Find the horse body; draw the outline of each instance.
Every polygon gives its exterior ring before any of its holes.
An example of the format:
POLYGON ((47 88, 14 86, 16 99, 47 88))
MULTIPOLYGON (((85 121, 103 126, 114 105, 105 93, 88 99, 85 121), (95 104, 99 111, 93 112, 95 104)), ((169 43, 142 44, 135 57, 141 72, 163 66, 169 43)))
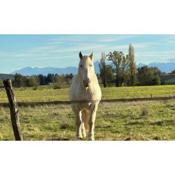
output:
POLYGON ((90 56, 82 56, 81 51, 80 53, 80 61, 78 70, 78 74, 73 78, 70 90, 70 99, 72 102, 72 108, 76 116, 76 134, 77 138, 81 139, 86 136, 86 130, 89 130, 88 135, 89 140, 94 140, 94 130, 95 124, 96 114, 98 107, 98 105, 101 99, 102 93, 101 95, 101 90, 95 72, 92 59, 92 55, 90 56))

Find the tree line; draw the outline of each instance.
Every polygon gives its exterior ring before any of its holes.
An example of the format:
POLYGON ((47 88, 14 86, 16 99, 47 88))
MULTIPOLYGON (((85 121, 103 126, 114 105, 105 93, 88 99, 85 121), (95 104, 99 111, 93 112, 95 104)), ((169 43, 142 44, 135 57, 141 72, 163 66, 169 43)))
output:
MULTIPOLYGON (((152 67, 144 66, 137 68, 135 61, 135 53, 134 48, 132 44, 129 44, 128 54, 125 55, 122 51, 117 51, 109 52, 108 54, 102 53, 99 65, 100 69, 100 73, 101 81, 104 87, 111 86, 112 86, 114 83, 116 87, 123 86, 127 86, 146 85, 157 85, 164 84, 165 82, 165 78, 163 78, 169 74, 163 73, 156 67, 152 67)), ((171 73, 174 74, 174 72, 171 73)))
POLYGON ((69 85, 73 76, 72 74, 60 75, 56 74, 40 75, 28 76, 24 76, 20 74, 16 74, 15 73, 14 78, 12 81, 13 86, 16 87, 36 87, 40 85, 53 85, 55 89, 56 88, 60 88, 65 87, 69 85))

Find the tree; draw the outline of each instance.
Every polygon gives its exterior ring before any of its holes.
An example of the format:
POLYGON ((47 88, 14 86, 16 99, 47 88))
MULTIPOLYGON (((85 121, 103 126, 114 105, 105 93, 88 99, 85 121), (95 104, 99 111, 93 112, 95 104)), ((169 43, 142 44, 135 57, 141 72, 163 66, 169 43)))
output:
POLYGON ((122 84, 127 85, 130 83, 128 83, 129 79, 129 60, 128 55, 124 57, 123 58, 121 66, 121 74, 120 72, 121 76, 121 84, 124 85, 122 84))
POLYGON ((161 73, 159 69, 155 67, 152 67, 144 66, 140 68, 138 68, 138 76, 139 84, 142 85, 159 85, 161 84, 160 75, 161 73))
POLYGON ((106 65, 106 80, 107 86, 112 83, 113 83, 114 76, 114 72, 112 66, 110 65, 106 65))
POLYGON ((0 88, 3 87, 3 80, 0 79, 0 88))
POLYGON ((70 85, 72 81, 73 76, 72 72, 71 74, 66 74, 65 77, 64 77, 67 84, 70 85))
POLYGON ((27 78, 26 77, 19 74, 15 74, 13 82, 13 85, 16 87, 25 87, 26 86, 27 78))
POLYGON ((41 74, 39 75, 38 76, 39 84, 42 85, 46 85, 47 84, 46 80, 46 76, 45 76, 41 74))
POLYGON ((129 66, 129 77, 130 81, 129 79, 129 85, 131 85, 132 86, 136 84, 136 75, 137 71, 135 61, 135 55, 134 48, 131 43, 129 46, 128 54, 129 66))
POLYGON ((26 83, 28 87, 37 87, 39 84, 39 80, 38 76, 32 76, 27 78, 27 83, 26 83))
POLYGON ((54 81, 54 76, 55 78, 54 74, 48 74, 46 80, 47 80, 47 84, 55 82, 54 81))
POLYGON ((124 67, 126 66, 124 66, 126 62, 125 54, 124 56, 123 52, 119 51, 113 51, 115 52, 110 52, 108 55, 108 59, 110 62, 111 60, 113 64, 115 68, 114 67, 115 71, 115 83, 116 87, 121 86, 123 81, 123 73, 125 72, 122 72, 126 69, 124 67))
POLYGON ((105 64, 106 56, 104 52, 101 54, 101 57, 99 65, 100 70, 100 74, 104 88, 105 86, 106 88, 107 84, 106 80, 107 82, 106 77, 106 62, 105 64))

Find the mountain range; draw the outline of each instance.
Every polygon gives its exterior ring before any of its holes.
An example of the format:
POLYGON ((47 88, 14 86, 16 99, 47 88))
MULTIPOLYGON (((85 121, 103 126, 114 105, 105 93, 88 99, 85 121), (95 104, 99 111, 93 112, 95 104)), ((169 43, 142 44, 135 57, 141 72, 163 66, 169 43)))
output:
MULTIPOLYGON (((71 74, 69 73, 76 74, 77 72, 77 67, 68 67, 62 68, 48 67, 40 68, 36 67, 32 68, 33 67, 26 67, 21 69, 20 69, 13 72, 11 73, 13 74, 17 73, 28 76, 32 75, 36 75, 40 74, 47 75, 48 73, 55 74, 71 74)), ((146 66, 151 67, 158 67, 162 72, 166 72, 167 73, 172 71, 175 70, 175 62, 169 62, 167 63, 151 63, 146 66)), ((95 62, 94 64, 96 73, 99 73, 99 62, 95 62)), ((141 63, 136 66, 138 67, 142 67, 140 66, 146 65, 141 63)))
MULTIPOLYGON (((21 69, 20 69, 13 72, 12 73, 12 74, 16 74, 16 73, 28 76, 42 74, 42 75, 46 75, 50 73, 53 74, 76 74, 77 72, 77 67, 67 67, 63 68, 47 67, 42 68, 34 67, 35 68, 30 67, 26 67, 21 69)), ((100 69, 99 71, 99 63, 97 62, 95 62, 94 65, 96 73, 99 73, 100 69)))
MULTIPOLYGON (((156 62, 158 63, 151 63, 146 66, 151 67, 155 67, 159 68, 162 72, 164 72, 168 73, 173 71, 174 69, 175 71, 175 62, 160 63, 156 62)), ((145 65, 145 64, 140 63, 140 64, 137 65, 137 67, 141 67, 145 65)))
POLYGON ((52 67, 46 67, 42 68, 34 67, 25 67, 23 68, 15 71, 11 74, 16 74, 16 73, 28 76, 35 75, 40 75, 38 74, 46 75, 50 73, 51 74, 76 74, 77 70, 77 68, 75 67, 58 68, 52 67))

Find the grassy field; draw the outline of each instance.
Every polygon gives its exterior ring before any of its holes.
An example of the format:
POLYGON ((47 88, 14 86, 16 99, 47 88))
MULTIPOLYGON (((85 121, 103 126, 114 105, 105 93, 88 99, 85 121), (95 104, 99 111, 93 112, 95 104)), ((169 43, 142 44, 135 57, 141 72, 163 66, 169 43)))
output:
MULTIPOLYGON (((119 88, 114 87, 102 88, 103 99, 107 99, 132 98, 152 97, 163 96, 171 96, 175 95, 175 85, 167 85, 165 86, 147 86, 127 87, 117 87, 119 88)), ((51 86, 47 86, 45 87, 38 87, 37 89, 33 88, 19 88, 15 89, 15 94, 18 102, 41 102, 54 101, 65 100, 69 100, 69 89, 65 88, 66 89, 55 89, 51 86)), ((4 89, 0 89, 0 102, 7 102, 7 100, 6 95, 4 89)))
MULTIPOLYGON (((175 100, 167 100, 165 101, 151 101, 116 103, 101 103, 98 110, 95 130, 96 140, 175 140, 175 100)), ((74 140, 75 138, 74 114, 72 112, 70 105, 39 105, 41 106, 30 107, 32 106, 24 107, 19 107, 20 120, 21 124, 21 129, 23 134, 24 140, 74 140)), ((153 86, 149 87, 135 87, 109 88, 103 89, 103 98, 106 99, 124 98, 143 97, 150 97, 150 93, 153 96, 170 96, 175 95, 175 86, 153 86)), ((68 100, 68 89, 55 89, 46 87, 42 87, 34 91, 32 88, 26 89, 15 89, 15 93, 18 101, 41 101, 64 100, 68 100)), ((14 140, 9 115, 9 109, 6 107, 0 107, 0 140, 14 140)), ((0 102, 6 102, 6 97, 4 91, 1 90, 0 95, 0 102)))
MULTIPOLYGON (((175 100, 167 100, 169 101, 145 102, 115 103, 101 103, 97 114, 96 127, 96 139, 99 140, 170 140, 175 139, 175 100)), ((21 127, 24 138, 24 140, 74 140, 75 138, 74 113, 73 115, 70 105, 42 105, 44 106, 30 107, 23 107, 19 108, 20 114, 21 127)), ((9 115, 9 108, 0 108, 0 140, 13 140, 13 135, 9 115)))

